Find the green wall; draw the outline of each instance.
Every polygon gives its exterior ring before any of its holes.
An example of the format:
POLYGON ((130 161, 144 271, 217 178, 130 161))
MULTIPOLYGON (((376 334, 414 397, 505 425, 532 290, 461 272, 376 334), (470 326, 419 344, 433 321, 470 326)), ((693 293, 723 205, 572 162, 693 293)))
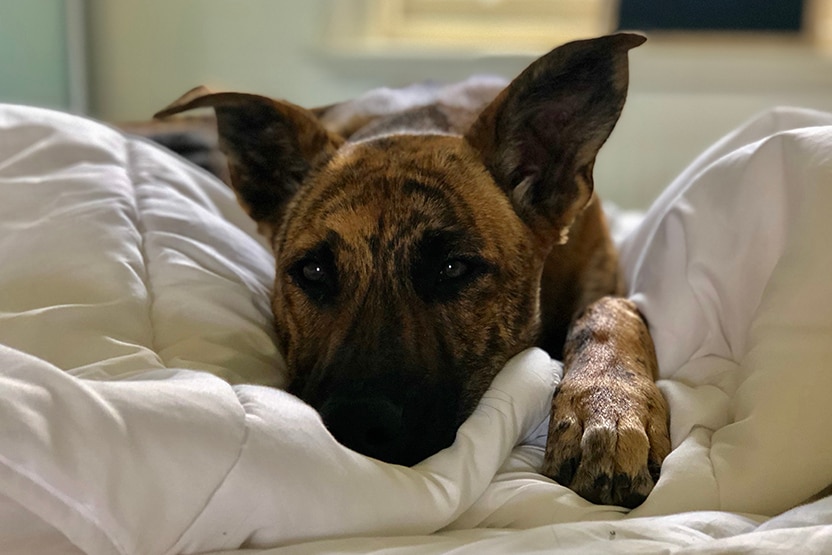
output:
POLYGON ((65 7, 63 0, 0 0, 0 102, 19 103, 65 109, 69 108, 68 66, 66 48, 65 7))

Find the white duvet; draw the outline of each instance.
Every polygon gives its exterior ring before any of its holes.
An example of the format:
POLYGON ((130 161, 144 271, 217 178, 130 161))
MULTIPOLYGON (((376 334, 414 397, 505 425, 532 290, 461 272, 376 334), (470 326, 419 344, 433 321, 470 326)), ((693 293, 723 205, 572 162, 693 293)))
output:
POLYGON ((628 552, 832 552, 832 499, 790 509, 832 481, 832 115, 791 109, 768 112, 712 147, 669 187, 636 229, 622 240, 622 262, 632 293, 651 323, 661 367, 661 387, 670 404, 673 447, 654 492, 637 510, 592 505, 539 474, 548 405, 561 368, 538 349, 525 351, 507 365, 451 447, 413 468, 386 465, 344 449, 329 436, 315 412, 281 390, 250 383, 280 385, 282 364, 274 345, 268 301, 274 263, 225 185, 157 148, 86 120, 36 108, 0 107, 0 553, 174 554, 251 549, 245 553, 383 553, 628 552))

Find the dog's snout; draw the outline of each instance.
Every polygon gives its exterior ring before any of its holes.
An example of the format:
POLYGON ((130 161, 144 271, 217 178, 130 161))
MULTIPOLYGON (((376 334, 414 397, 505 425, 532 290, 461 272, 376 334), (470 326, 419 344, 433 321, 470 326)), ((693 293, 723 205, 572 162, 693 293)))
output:
POLYGON ((331 395, 321 403, 318 409, 326 426, 340 443, 358 452, 386 462, 410 466, 417 463, 451 444, 455 437, 457 424, 458 396, 450 386, 428 385, 407 385, 399 378, 388 378, 380 381, 363 381, 358 385, 335 387, 331 395))

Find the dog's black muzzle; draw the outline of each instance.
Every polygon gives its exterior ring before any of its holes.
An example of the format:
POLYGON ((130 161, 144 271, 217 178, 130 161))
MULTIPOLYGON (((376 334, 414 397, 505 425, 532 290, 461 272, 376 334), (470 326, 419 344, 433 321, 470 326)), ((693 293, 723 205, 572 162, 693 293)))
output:
POLYGON ((451 445, 454 441, 459 421, 460 393, 458 387, 447 383, 426 384, 417 382, 406 373, 397 372, 378 377, 346 380, 334 383, 327 388, 330 393, 312 403, 321 415, 326 426, 340 443, 358 452, 386 462, 410 466, 451 445))

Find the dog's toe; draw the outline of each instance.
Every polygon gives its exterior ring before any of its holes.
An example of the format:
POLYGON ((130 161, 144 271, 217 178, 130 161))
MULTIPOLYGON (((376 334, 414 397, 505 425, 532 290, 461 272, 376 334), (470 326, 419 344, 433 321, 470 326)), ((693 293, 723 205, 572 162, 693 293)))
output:
POLYGON ((582 460, 581 439, 583 435, 583 428, 579 419, 571 415, 564 414, 561 418, 553 419, 550 424, 544 461, 543 474, 555 480, 559 483, 567 486, 572 483, 579 468, 582 460))

